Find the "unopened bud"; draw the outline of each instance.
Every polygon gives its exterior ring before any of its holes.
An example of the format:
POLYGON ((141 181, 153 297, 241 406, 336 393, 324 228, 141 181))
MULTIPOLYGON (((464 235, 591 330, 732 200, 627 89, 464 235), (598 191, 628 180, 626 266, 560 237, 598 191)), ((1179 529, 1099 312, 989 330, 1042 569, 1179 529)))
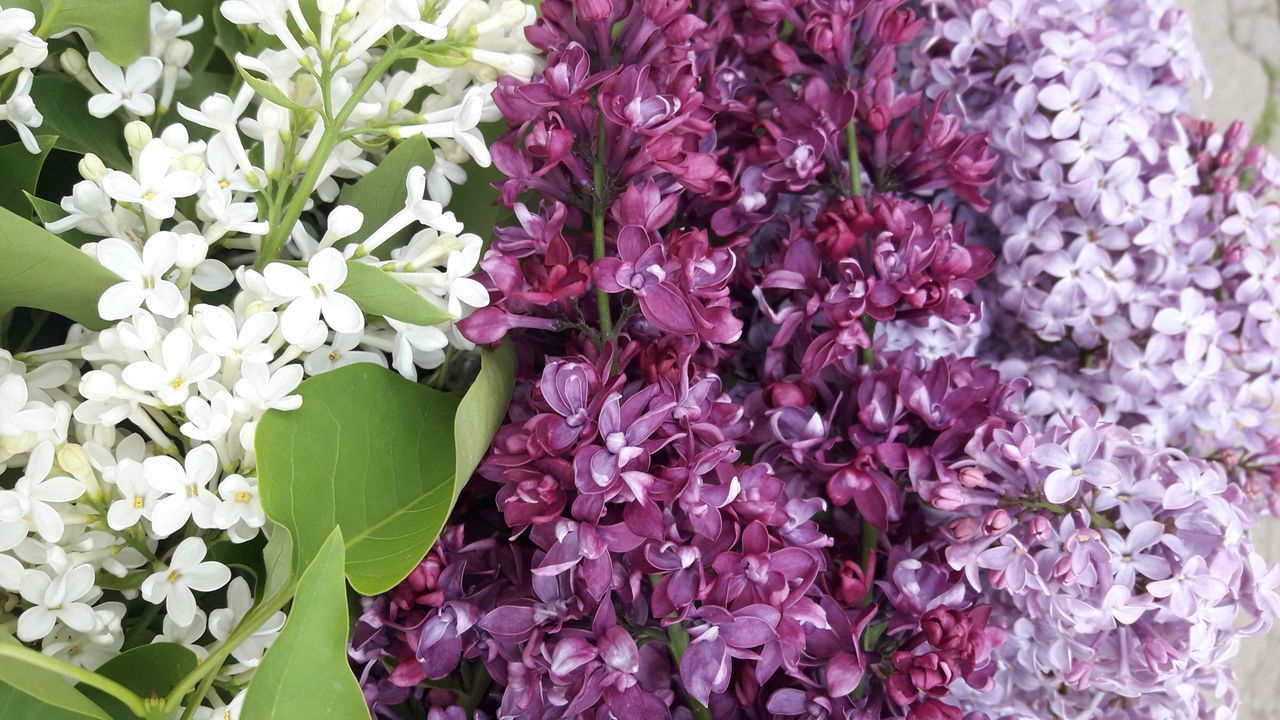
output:
POLYGON ((128 147, 133 151, 139 151, 154 138, 150 127, 144 121, 136 120, 127 124, 125 128, 125 137, 128 147))
POLYGON ((78 170, 80 174, 84 179, 96 182, 106 176, 109 171, 102 160, 96 154, 88 153, 82 158, 78 164, 78 170))
POLYGON ((87 64, 85 58, 81 53, 74 49, 68 49, 59 56, 59 62, 64 72, 73 77, 77 78, 87 70, 87 64))

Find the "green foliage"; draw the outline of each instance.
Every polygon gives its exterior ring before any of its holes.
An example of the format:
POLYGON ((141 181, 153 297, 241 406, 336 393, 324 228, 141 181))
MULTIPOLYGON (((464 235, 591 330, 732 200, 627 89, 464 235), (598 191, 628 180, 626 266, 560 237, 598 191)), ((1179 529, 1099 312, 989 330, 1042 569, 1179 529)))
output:
MULTIPOLYGON (((354 206, 364 214, 364 220, 361 229, 342 242, 349 244, 360 243, 404 207, 406 198, 405 178, 412 167, 419 166, 428 169, 434 164, 434 155, 430 142, 421 136, 416 136, 401 143, 391 150, 373 171, 343 189, 339 198, 338 203, 354 206)), ((412 231, 407 229, 385 244, 383 248, 403 245, 412 231)))
POLYGON ((33 223, 7 210, 0 209, 0 307, 30 307, 51 311, 70 318, 92 329, 102 329, 108 325, 97 315, 97 299, 111 285, 119 282, 119 278, 85 254, 33 223))
POLYGON ((86 106, 91 94, 75 81, 67 77, 51 75, 37 75, 32 83, 31 96, 37 107, 46 109, 40 131, 57 136, 56 147, 78 153, 95 153, 109 166, 128 169, 131 165, 123 143, 123 124, 115 116, 99 119, 89 114, 86 106))
POLYGON ((0 176, 0 206, 16 214, 29 215, 30 208, 26 200, 26 193, 35 191, 45 159, 58 138, 52 136, 42 135, 37 137, 37 142, 40 152, 36 154, 30 153, 21 142, 0 146, 0 164, 5 170, 0 176))
POLYGON ((353 299, 365 313, 384 316, 416 325, 429 326, 448 321, 451 317, 449 313, 433 304, 409 287, 389 276, 379 268, 354 261, 348 261, 348 277, 339 290, 353 299))
MULTIPOLYGON (((173 643, 152 643, 129 650, 109 660, 97 670, 98 674, 118 682, 145 700, 153 698, 164 698, 188 672, 196 668, 198 659, 189 649, 173 643)), ((136 716, 120 701, 94 688, 81 685, 80 689, 107 711, 113 720, 135 720, 136 716)))
POLYGON ((334 527, 341 527, 347 543, 346 572, 352 586, 367 596, 386 591, 409 574, 436 539, 460 491, 484 453, 507 409, 515 364, 508 348, 483 355, 481 374, 462 399, 412 383, 387 370, 366 363, 350 366, 308 379, 298 390, 304 401, 299 411, 267 413, 257 430, 258 468, 262 502, 269 517, 290 531, 295 568, 307 566, 334 527))
POLYGON ((256 440, 261 499, 268 516, 288 529, 293 541, 294 568, 308 566, 333 529, 340 526, 347 543, 347 575, 358 592, 371 595, 390 589, 414 568, 438 535, 451 506, 455 463, 451 427, 458 399, 408 381, 396 374, 372 364, 357 364, 310 378, 301 385, 302 408, 286 413, 270 411, 259 424, 256 440))
POLYGON ((274 720, 312 720, 317 718, 367 719, 368 713, 359 684, 350 669, 346 655, 348 618, 346 588, 343 578, 344 546, 341 528, 333 528, 302 576, 287 622, 260 665, 249 688, 242 712, 244 718, 270 718, 274 720))
MULTIPOLYGON (((110 720, 110 716, 81 693, 70 687, 62 677, 52 671, 31 665, 12 657, 0 656, 0 718, 52 720, 110 720)), ((17 641, 7 634, 0 634, 0 644, 18 645, 17 641)))
POLYGON ((68 30, 80 30, 92 38, 94 47, 113 63, 123 66, 133 63, 149 49, 150 35, 149 0, 52 0, 46 3, 46 9, 39 26, 40 35, 46 38, 68 30))

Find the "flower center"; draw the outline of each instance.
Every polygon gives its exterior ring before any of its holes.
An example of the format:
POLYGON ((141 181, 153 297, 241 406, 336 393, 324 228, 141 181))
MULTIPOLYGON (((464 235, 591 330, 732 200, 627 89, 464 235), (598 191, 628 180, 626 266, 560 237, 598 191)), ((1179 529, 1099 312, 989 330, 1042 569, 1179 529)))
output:
POLYGON ((144 506, 144 499, 141 497, 135 497, 133 501, 133 505, 134 509, 142 509, 144 506))
POLYGON ((247 503, 251 500, 251 496, 248 492, 239 491, 234 494, 234 501, 241 503, 247 503))

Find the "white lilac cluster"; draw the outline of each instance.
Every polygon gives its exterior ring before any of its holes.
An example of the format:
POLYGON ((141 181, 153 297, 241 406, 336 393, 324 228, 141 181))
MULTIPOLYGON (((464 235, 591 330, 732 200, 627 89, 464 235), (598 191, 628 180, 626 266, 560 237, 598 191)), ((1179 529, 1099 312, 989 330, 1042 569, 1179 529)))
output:
MULTIPOLYGON (((1248 146, 1240 125, 1216 135, 1208 125, 1183 119, 1191 82, 1203 73, 1186 19, 1171 0, 1052 0, 1047 2, 936 0, 926 3, 936 25, 936 41, 916 55, 916 84, 932 96, 949 93, 949 102, 975 128, 986 130, 1003 163, 987 195, 993 202, 990 222, 980 220, 973 235, 986 238, 999 257, 983 299, 988 317, 978 355, 998 358, 1006 375, 1034 378, 1027 411, 1042 418, 1091 406, 1159 446, 1170 445, 1247 470, 1250 477, 1266 476, 1280 433, 1280 262, 1273 246, 1280 240, 1280 211, 1269 198, 1280 177, 1280 162, 1248 146)), ((955 333, 945 330, 930 342, 944 349, 955 333)), ((896 344, 918 341, 919 331, 896 344)))
POLYGON ((1254 549, 1246 531, 1257 520, 1239 485, 1229 483, 1221 468, 1170 449, 1155 451, 1121 427, 1097 422, 1097 413, 1035 433, 1022 424, 974 440, 964 497, 947 526, 952 541, 946 557, 993 606, 992 618, 1012 634, 997 651, 993 688, 963 693, 966 707, 1009 720, 1065 719, 1128 720, 1234 717, 1236 698, 1229 664, 1242 638, 1267 632, 1280 606, 1280 569, 1269 566, 1254 549))
POLYGON ((30 94, 33 78, 32 70, 44 62, 48 54, 47 42, 31 32, 36 26, 36 16, 28 9, 14 7, 0 7, 0 94, 5 100, 0 106, 0 119, 7 120, 16 131, 25 147, 32 153, 39 151, 32 129, 43 125, 43 117, 32 100, 30 94))
MULTIPOLYGON (((471 278, 483 242, 444 208, 468 158, 488 165, 488 151, 476 124, 495 115, 489 93, 497 76, 511 72, 526 78, 536 67, 522 34, 533 13, 522 2, 320 0, 318 27, 311 27, 294 2, 228 0, 219 7, 225 18, 275 37, 284 48, 236 58, 259 81, 175 111, 187 122, 162 122, 192 49, 182 37, 200 26, 153 4, 151 54, 122 69, 96 53, 63 55, 63 67, 92 90, 91 113, 124 116, 131 167, 110 168, 92 154, 79 163, 83 179, 61 205, 67 216, 47 225, 55 233, 73 229, 97 238, 82 248, 121 279, 99 299, 99 315, 116 324, 98 333, 76 326, 63 345, 12 355, 0 350, 0 469, 18 477, 12 489, 0 492, 0 616, 24 643, 92 669, 148 634, 149 618, 125 620, 125 603, 140 598, 163 612, 163 631, 154 638, 187 645, 200 656, 227 636, 254 603, 250 584, 218 559, 218 548, 254 540, 267 526, 255 478, 254 430, 265 411, 298 408, 297 388, 304 377, 358 361, 390 366, 410 379, 442 365, 448 353, 472 348, 452 324, 488 302, 487 292, 471 278), (333 204, 342 182, 358 179, 377 165, 389 141, 418 135, 433 143, 435 164, 408 172, 406 205, 383 224, 369 228, 357 207, 333 204), (343 291, 352 261, 375 267, 451 316, 440 326, 420 326, 366 313, 343 291), (226 606, 209 607, 203 594, 225 589, 226 606), (408 242, 387 242, 409 230, 408 242), (343 242, 363 229, 362 242, 343 242)), ((284 621, 279 615, 237 650, 219 676, 223 688, 241 688, 284 621)), ((217 718, 236 716, 211 694, 217 718)))

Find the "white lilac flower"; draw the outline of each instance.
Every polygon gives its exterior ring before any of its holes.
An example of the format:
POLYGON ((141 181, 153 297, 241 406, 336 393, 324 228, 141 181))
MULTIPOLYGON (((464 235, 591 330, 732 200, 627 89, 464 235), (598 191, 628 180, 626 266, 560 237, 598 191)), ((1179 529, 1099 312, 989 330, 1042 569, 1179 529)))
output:
POLYGON ((105 91, 90 98, 88 105, 89 112, 96 117, 104 118, 123 108, 131 114, 144 117, 152 115, 156 109, 155 97, 150 93, 162 75, 163 67, 161 60, 155 57, 143 56, 125 69, 116 66, 99 53, 93 52, 88 55, 88 66, 105 91))
POLYGON ((143 463, 146 480, 161 496, 151 513, 151 526, 156 535, 165 538, 179 530, 192 520, 201 528, 213 528, 217 526, 214 516, 218 501, 208 486, 218 472, 219 465, 217 453, 211 445, 201 445, 188 453, 183 464, 168 456, 148 457, 143 463))
MULTIPOLYGON (((248 583, 242 578, 233 579, 227 589, 227 607, 213 610, 209 617, 209 633, 220 642, 226 640, 255 605, 248 583)), ((284 613, 276 612, 242 644, 232 651, 232 655, 242 664, 242 669, 249 669, 257 666, 282 628, 286 619, 284 613)))
POLYGON ((257 480, 234 474, 226 477, 219 483, 218 494, 222 501, 214 511, 214 520, 219 528, 229 531, 230 536, 234 542, 244 542, 256 537, 258 531, 265 523, 266 517, 259 498, 257 480))
POLYGON ((178 251, 177 237, 172 233, 158 233, 145 243, 140 254, 130 242, 116 238, 107 238, 97 243, 95 248, 98 261, 124 280, 108 288, 99 299, 98 306, 99 313, 105 320, 116 320, 129 317, 143 305, 151 312, 169 318, 177 317, 187 310, 187 301, 179 287, 166 277, 177 261, 178 251))
POLYGON ((231 580, 231 574, 226 565, 216 561, 206 561, 207 549, 203 540, 197 537, 188 537, 178 545, 166 567, 146 578, 141 585, 141 594, 146 601, 155 604, 163 603, 173 622, 180 626, 187 626, 193 623, 199 611, 193 591, 212 592, 225 586, 231 580))
POLYGON ((119 498, 113 502, 108 509, 107 518, 108 526, 117 531, 125 530, 136 525, 144 518, 150 519, 159 496, 159 491, 146 478, 142 464, 134 460, 124 459, 116 466, 114 474, 114 484, 119 498))
POLYGON ((47 542, 54 543, 60 539, 65 529, 65 522, 57 506, 75 500, 84 494, 85 488, 80 482, 70 477, 55 475, 51 476, 54 464, 54 445, 49 442, 42 442, 32 450, 23 475, 16 482, 12 490, 0 490, 0 517, 17 518, 47 542))
POLYGON ((364 316, 355 301, 338 291, 347 278, 346 261, 338 251, 331 248, 319 251, 308 263, 306 271, 281 263, 271 263, 264 271, 267 285, 272 292, 288 300, 288 304, 281 316, 280 327, 284 338, 291 343, 300 344, 312 333, 322 318, 329 328, 339 333, 357 333, 364 327, 364 316))
POLYGON ((20 592, 23 599, 31 605, 19 615, 16 634, 19 639, 28 642, 41 640, 50 634, 58 622, 72 630, 84 633, 90 631, 96 626, 98 619, 90 603, 85 601, 96 593, 93 567, 83 563, 66 572, 51 576, 40 570, 30 570, 23 579, 20 592))
POLYGON ((151 139, 141 150, 133 174, 113 170, 102 179, 102 187, 109 196, 120 202, 138 204, 151 218, 163 220, 173 217, 176 207, 176 199, 196 194, 201 186, 200 177, 189 170, 173 168, 170 151, 161 139, 151 139))
POLYGON ((179 326, 165 336, 159 353, 147 353, 151 359, 134 362, 125 368, 122 375, 124 381, 137 390, 153 394, 166 405, 177 406, 185 402, 195 384, 211 377, 218 371, 218 361, 213 355, 196 351, 195 342, 188 330, 179 326))

